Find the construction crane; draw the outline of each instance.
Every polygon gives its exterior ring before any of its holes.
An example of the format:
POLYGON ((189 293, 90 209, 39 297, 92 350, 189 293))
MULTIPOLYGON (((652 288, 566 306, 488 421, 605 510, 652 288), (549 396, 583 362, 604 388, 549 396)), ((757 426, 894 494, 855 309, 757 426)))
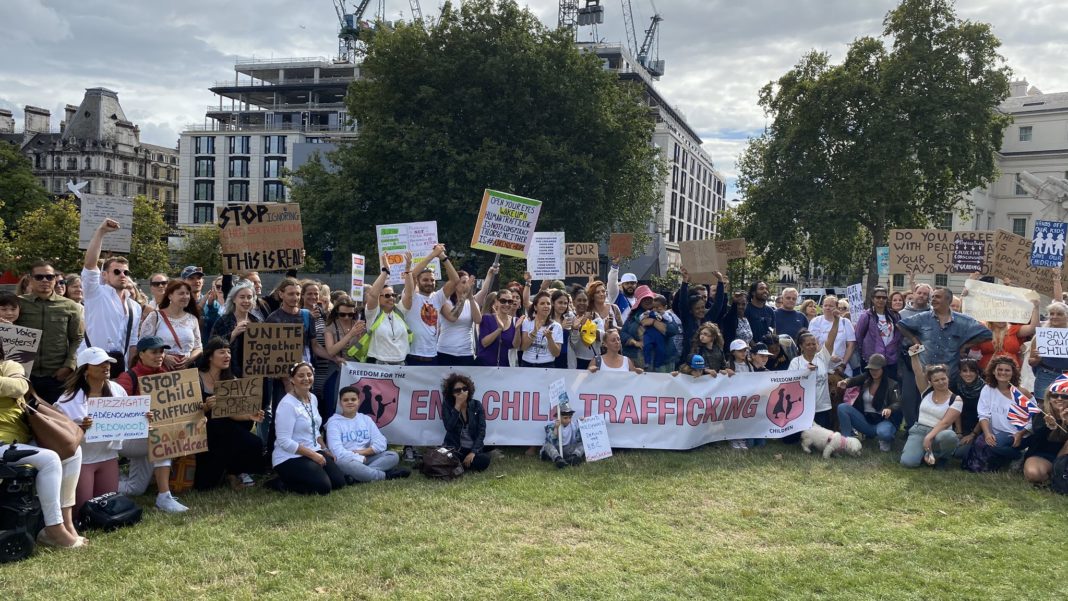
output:
POLYGON ((658 59, 659 35, 659 23, 664 20, 657 10, 655 4, 652 5, 654 14, 651 19, 649 28, 645 30, 645 37, 641 45, 638 44, 631 0, 620 0, 624 19, 624 26, 628 49, 653 79, 658 79, 664 74, 665 61, 658 59), (654 56, 650 57, 650 52, 655 52, 654 56))
POLYGON ((371 0, 358 0, 354 5, 352 12, 347 12, 344 0, 332 0, 339 20, 339 40, 338 55, 333 62, 340 63, 355 63, 360 31, 368 27, 362 22, 363 15, 371 0))
POLYGON ((412 14, 412 23, 421 22, 423 18, 421 10, 421 6, 419 0, 409 0, 410 7, 412 14))
POLYGON ((558 29, 571 29, 576 40, 578 35, 578 26, 594 26, 603 23, 604 15, 604 7, 600 5, 601 0, 585 0, 583 7, 579 8, 579 0, 559 0, 558 29))

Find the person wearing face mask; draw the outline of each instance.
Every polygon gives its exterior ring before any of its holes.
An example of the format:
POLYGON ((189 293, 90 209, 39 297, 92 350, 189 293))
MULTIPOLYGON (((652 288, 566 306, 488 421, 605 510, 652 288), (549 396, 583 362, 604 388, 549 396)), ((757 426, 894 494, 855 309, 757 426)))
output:
POLYGON ((82 306, 57 294, 53 285, 57 280, 53 266, 45 260, 31 264, 30 273, 31 278, 30 293, 18 298, 19 316, 12 321, 16 325, 41 330, 40 344, 33 365, 30 380, 33 390, 47 402, 54 403, 59 397, 64 387, 64 382, 74 370, 77 351, 82 339, 82 306))
POLYGON ((129 262, 125 257, 115 256, 105 260, 102 267, 98 267, 103 237, 108 233, 117 231, 121 225, 113 219, 105 219, 95 230, 86 250, 81 274, 84 311, 84 337, 80 350, 92 346, 104 349, 116 362, 112 367, 111 377, 116 377, 127 368, 129 358, 134 356, 142 310, 138 304, 128 297, 125 288, 130 278, 129 262))

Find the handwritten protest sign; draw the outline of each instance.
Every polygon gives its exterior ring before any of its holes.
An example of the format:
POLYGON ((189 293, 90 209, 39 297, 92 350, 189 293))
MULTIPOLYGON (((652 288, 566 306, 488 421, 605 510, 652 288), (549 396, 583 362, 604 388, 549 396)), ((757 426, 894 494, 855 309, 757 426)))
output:
POLYGON ((1038 295, 1031 290, 1007 286, 969 279, 965 281, 966 294, 962 301, 962 312, 980 321, 992 321, 1012 323, 1029 323, 1034 307, 1032 300, 1038 300, 1038 295))
POLYGON ((989 231, 952 231, 932 229, 902 229, 891 230, 889 241, 889 274, 942 274, 949 273, 952 266, 956 240, 983 241, 985 245, 981 275, 989 275, 992 269, 995 232, 989 231))
POLYGON ((565 277, 587 277, 591 275, 596 276, 599 271, 599 265, 598 244, 590 242, 565 243, 565 277))
POLYGON ((147 438, 149 429, 146 415, 151 409, 151 398, 147 395, 121 397, 87 397, 84 402, 88 416, 92 418, 93 424, 85 433, 85 443, 147 438))
POLYGON ((1037 354, 1041 357, 1060 358, 1068 358, 1068 328, 1054 328, 1038 327, 1036 331, 1034 342, 1037 354))
POLYGON ((717 240, 691 240, 679 242, 679 247, 681 258, 682 266, 687 272, 691 282, 698 283, 709 282, 713 280, 715 271, 725 272, 727 263, 726 257, 720 254, 717 249, 717 240))
POLYGON ((634 251, 634 235, 630 233, 612 233, 609 238, 608 251, 608 256, 613 258, 622 257, 628 257, 632 255, 634 251))
MULTIPOLYGON (((394 286, 404 284, 403 267, 405 261, 404 252, 411 252, 413 266, 432 253, 434 247, 438 242, 437 221, 416 222, 381 225, 376 226, 379 257, 386 254, 390 273, 386 281, 388 285, 394 286)), ((441 273, 440 261, 435 258, 427 266, 440 277, 441 273)))
POLYGON ((158 426, 153 425, 148 434, 150 461, 154 462, 182 456, 195 454, 208 451, 206 419, 202 417, 195 421, 187 422, 170 423, 158 426))
POLYGON ((215 404, 212 410, 212 418, 224 418, 254 414, 262 409, 263 395, 263 377, 250 377, 230 380, 217 381, 214 390, 215 404))
POLYGON ((486 189, 483 198, 471 243, 471 248, 526 259, 536 226, 542 203, 536 200, 502 192, 486 189))
POLYGON ((118 222, 121 226, 118 230, 107 233, 103 236, 101 250, 129 253, 131 248, 133 221, 133 199, 101 195, 87 194, 81 193, 80 201, 79 249, 87 248, 96 230, 105 219, 110 218, 118 222))
POLYGON ((570 401, 567 389, 566 380, 562 378, 549 383, 549 391, 550 413, 553 408, 558 406, 562 403, 569 403, 570 401))
POLYGON ((878 275, 884 277, 890 275, 890 250, 888 246, 881 247, 877 247, 877 257, 878 275))
POLYGON ((864 293, 862 284, 858 283, 847 287, 847 297, 851 313, 856 316, 864 307, 864 293))
POLYGON ((961 238, 956 238, 954 241, 951 270, 954 273, 981 273, 984 266, 986 254, 986 242, 982 240, 968 240, 961 238))
MULTIPOLYGON (((996 247, 994 255, 994 264, 993 275, 999 278, 1011 280, 1014 286, 1032 289, 1046 296, 1052 296, 1055 273, 1053 269, 1033 266, 1029 263, 1032 252, 1032 242, 1028 239, 999 229, 996 233, 996 247)), ((1068 275, 1066 272, 1062 277, 1062 284, 1068 275)))
POLYGON ((1037 267, 1059 267, 1063 265, 1066 240, 1068 236, 1068 223, 1043 220, 1036 220, 1034 228, 1032 243, 1032 253, 1030 259, 1030 265, 1037 267))
POLYGON ((534 279, 561 279, 565 277, 565 232, 534 232, 530 248, 527 257, 527 271, 531 273, 534 279))
POLYGON ((365 274, 365 257, 358 254, 352 254, 351 273, 350 299, 356 302, 363 302, 363 298, 365 274))
POLYGON ((289 367, 302 359, 303 351, 303 326, 299 324, 265 323, 249 323, 245 332, 243 351, 245 364, 243 374, 247 376, 255 375, 273 377, 286 376, 289 367))
POLYGON ((588 462, 601 460, 612 456, 612 450, 608 435, 606 421, 602 414, 580 418, 579 424, 585 455, 588 462))
POLYGON ((735 238, 737 239, 719 240, 716 241, 716 248, 717 252, 728 260, 742 259, 747 257, 747 246, 744 238, 735 238))
POLYGON ((0 335, 6 359, 17 362, 23 366, 26 377, 30 377, 39 347, 42 331, 37 329, 6 323, 0 323, 0 335))
POLYGON ((300 210, 300 206, 295 203, 241 203, 217 208, 217 221, 222 252, 222 272, 227 275, 245 271, 284 271, 301 267, 304 263, 303 252, 304 246, 300 210))

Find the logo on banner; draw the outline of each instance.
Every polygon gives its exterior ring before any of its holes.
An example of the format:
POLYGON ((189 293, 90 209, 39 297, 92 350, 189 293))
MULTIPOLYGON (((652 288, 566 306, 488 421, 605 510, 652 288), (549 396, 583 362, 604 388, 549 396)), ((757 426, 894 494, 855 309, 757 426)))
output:
POLYGON ((769 397, 766 410, 768 419, 780 428, 782 428, 802 415, 804 411, 804 390, 801 382, 793 382, 782 384, 772 391, 769 397))
POLYGON ((384 379, 368 377, 363 377, 351 385, 359 392, 361 401, 357 412, 371 417, 379 428, 384 427, 393 421, 397 415, 400 390, 391 379, 384 379))

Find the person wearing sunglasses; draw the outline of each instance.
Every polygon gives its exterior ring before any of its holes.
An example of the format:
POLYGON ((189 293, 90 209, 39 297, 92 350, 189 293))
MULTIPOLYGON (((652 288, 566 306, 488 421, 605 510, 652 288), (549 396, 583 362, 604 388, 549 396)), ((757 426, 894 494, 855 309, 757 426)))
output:
POLYGON ((882 355, 886 361, 884 372, 890 379, 898 380, 897 367, 902 335, 896 326, 901 318, 899 313, 888 306, 888 290, 882 286, 878 286, 873 289, 870 308, 858 315, 854 329, 856 339, 859 343, 862 362, 865 366, 871 356, 877 354, 882 355))
MULTIPOLYGON (((370 338, 368 354, 368 362, 396 365, 404 365, 414 338, 414 333, 405 320, 405 313, 397 303, 397 295, 387 282, 390 272, 387 259, 384 254, 381 258, 381 271, 365 295, 365 303, 366 319, 369 325, 370 338)), ((405 290, 414 289, 415 285, 410 271, 411 261, 411 254, 407 252, 404 276, 405 290)), ((406 292, 406 296, 410 305, 411 295, 406 292)))
POLYGON ((491 311, 484 315, 478 328, 479 336, 478 342, 477 361, 478 365, 496 367, 509 367, 511 362, 509 352, 514 346, 514 340, 516 332, 516 319, 515 314, 520 297, 507 287, 498 292, 490 294, 491 304, 491 311))
POLYGON ((475 387, 473 381, 465 375, 452 373, 443 381, 442 418, 446 432, 442 446, 457 451, 465 470, 474 471, 483 471, 489 467, 492 458, 484 449, 484 441, 486 430, 485 414, 481 402, 475 398, 475 387))
POLYGON ((163 299, 165 290, 169 281, 168 275, 161 273, 153 273, 149 279, 149 290, 151 298, 148 302, 148 306, 154 309, 158 308, 163 299))
POLYGON ((1044 393, 1042 404, 1043 414, 1033 418, 1034 431, 1031 437, 1023 466, 1024 477, 1033 484, 1040 485, 1050 482, 1053 471, 1053 465, 1058 458, 1068 454, 1068 375, 1062 374, 1049 385, 1044 393))
POLYGON ((46 261, 39 261, 30 266, 31 284, 30 293, 18 298, 19 316, 13 321, 16 325, 41 330, 40 342, 30 376, 33 389, 39 396, 50 403, 55 403, 63 390, 65 381, 75 369, 77 352, 82 339, 82 307, 73 301, 63 297, 55 291, 54 284, 57 278, 52 265, 46 261))
POLYGON ((108 217, 96 228, 85 252, 81 274, 84 300, 84 339, 80 348, 92 346, 102 348, 117 361, 112 366, 112 377, 116 377, 127 369, 127 357, 133 358, 143 309, 127 295, 125 287, 131 276, 128 260, 121 256, 109 257, 98 267, 104 235, 120 230, 120 223, 108 217))
POLYGON ((361 319, 354 302, 346 296, 341 296, 326 317, 323 335, 325 349, 335 367, 328 373, 324 389, 328 392, 320 402, 320 413, 324 420, 328 420, 335 413, 336 405, 332 404, 338 395, 333 391, 337 390, 341 370, 346 362, 355 356, 355 348, 360 338, 366 331, 366 322, 361 319))

